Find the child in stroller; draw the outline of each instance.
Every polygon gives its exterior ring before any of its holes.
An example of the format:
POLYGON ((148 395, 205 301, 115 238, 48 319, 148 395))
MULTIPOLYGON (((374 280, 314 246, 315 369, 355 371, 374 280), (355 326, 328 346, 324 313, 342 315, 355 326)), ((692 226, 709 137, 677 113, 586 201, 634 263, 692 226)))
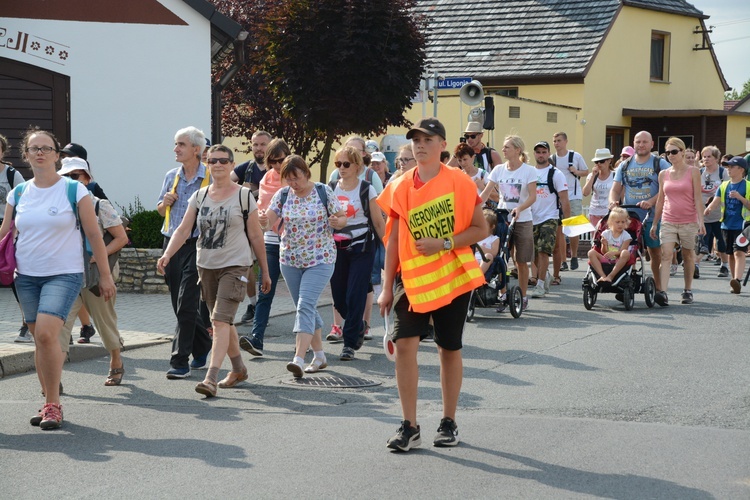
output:
POLYGON ((511 228, 507 221, 508 212, 502 209, 498 210, 484 209, 484 215, 488 225, 488 236, 474 246, 476 259, 484 273, 487 283, 475 290, 471 297, 467 316, 467 320, 472 320, 476 307, 490 307, 496 304, 496 312, 503 312, 510 304, 512 317, 517 318, 521 315, 522 299, 520 289, 515 285, 506 292, 508 281, 507 277, 510 233, 511 228), (508 297, 512 297, 514 299, 509 302, 508 297))
POLYGON ((602 232, 599 240, 600 244, 598 248, 594 246, 589 250, 588 255, 590 265, 599 277, 597 283, 611 283, 615 277, 630 261, 630 253, 628 249, 632 240, 632 236, 626 229, 629 225, 629 216, 625 209, 618 207, 609 211, 607 223, 607 229, 602 232), (609 274, 603 270, 603 264, 608 264, 609 274))
POLYGON ((596 301, 598 293, 616 293, 616 300, 622 301, 627 311, 634 307, 634 296, 638 293, 644 293, 646 305, 650 308, 654 306, 655 283, 652 277, 646 277, 643 256, 644 251, 642 230, 643 226, 636 212, 628 213, 626 209, 635 207, 626 205, 613 209, 598 222, 592 243, 592 248, 588 253, 589 267, 582 283, 584 307, 592 309, 596 301))

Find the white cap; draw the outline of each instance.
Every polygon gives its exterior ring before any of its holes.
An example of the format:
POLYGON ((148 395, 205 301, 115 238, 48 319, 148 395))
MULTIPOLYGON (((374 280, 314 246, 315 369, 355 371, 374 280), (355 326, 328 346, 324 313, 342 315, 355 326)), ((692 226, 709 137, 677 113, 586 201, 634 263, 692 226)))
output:
POLYGON ((386 158, 384 154, 380 152, 375 152, 371 154, 371 161, 384 162, 386 161, 386 158))

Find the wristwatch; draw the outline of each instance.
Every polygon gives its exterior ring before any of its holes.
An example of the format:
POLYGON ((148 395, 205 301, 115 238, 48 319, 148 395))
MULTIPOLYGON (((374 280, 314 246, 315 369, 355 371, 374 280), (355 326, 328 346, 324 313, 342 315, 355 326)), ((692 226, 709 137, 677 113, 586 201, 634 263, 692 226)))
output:
POLYGON ((452 244, 451 240, 448 238, 444 238, 444 242, 443 246, 444 250, 451 250, 453 245, 452 244))

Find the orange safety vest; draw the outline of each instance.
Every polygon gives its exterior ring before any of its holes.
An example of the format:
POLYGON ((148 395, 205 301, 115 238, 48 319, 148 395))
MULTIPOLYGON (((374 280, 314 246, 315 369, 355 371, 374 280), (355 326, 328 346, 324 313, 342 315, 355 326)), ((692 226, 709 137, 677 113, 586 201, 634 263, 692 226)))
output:
MULTIPOLYGON (((470 178, 459 169, 441 164, 441 170, 438 175, 418 189, 414 188, 414 178, 417 168, 412 169, 393 182, 388 184, 376 201, 386 214, 397 213, 399 228, 399 266, 405 291, 413 311, 421 313, 430 312, 449 304, 457 297, 474 289, 486 282, 470 247, 461 247, 427 256, 423 255, 416 250, 415 241, 423 237, 444 238, 461 233, 470 226, 477 200, 476 186, 470 178)), ((390 216, 384 237, 387 242, 394 221, 390 216)))

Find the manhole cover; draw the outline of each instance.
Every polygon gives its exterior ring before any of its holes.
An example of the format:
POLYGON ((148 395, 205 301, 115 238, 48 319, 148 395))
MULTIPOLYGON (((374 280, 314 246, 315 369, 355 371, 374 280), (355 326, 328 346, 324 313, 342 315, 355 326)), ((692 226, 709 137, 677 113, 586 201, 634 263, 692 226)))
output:
POLYGON ((363 378, 348 376, 310 376, 301 378, 284 379, 280 382, 289 385, 306 387, 325 388, 353 388, 368 387, 380 385, 382 382, 363 378))

